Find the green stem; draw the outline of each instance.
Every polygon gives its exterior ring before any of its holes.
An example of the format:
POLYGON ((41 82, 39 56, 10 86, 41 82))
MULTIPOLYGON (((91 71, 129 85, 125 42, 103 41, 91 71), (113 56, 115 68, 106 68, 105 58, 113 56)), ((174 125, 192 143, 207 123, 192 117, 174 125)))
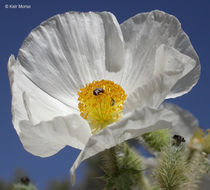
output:
POLYGON ((105 173, 104 178, 106 182, 106 190, 131 190, 135 187, 139 187, 139 190, 149 190, 149 184, 145 177, 143 175, 143 166, 142 161, 140 157, 134 150, 129 147, 127 143, 122 143, 121 145, 117 145, 117 146, 103 152, 102 156, 103 164, 103 170, 105 173))
POLYGON ((205 168, 204 164, 205 160, 205 154, 204 156, 201 152, 194 150, 190 152, 188 159, 188 165, 186 173, 187 173, 188 180, 184 188, 184 190, 197 190, 198 186, 198 185, 203 174, 204 172, 205 174, 205 168))

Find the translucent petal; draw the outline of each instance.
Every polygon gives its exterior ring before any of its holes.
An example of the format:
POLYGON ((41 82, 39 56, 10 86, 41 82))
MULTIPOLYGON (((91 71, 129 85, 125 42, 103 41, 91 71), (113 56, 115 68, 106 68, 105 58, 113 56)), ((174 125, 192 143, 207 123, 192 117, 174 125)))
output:
POLYGON ((70 107, 65 105, 48 94, 43 91, 36 85, 22 72, 22 68, 18 61, 17 62, 12 54, 9 59, 8 66, 8 70, 11 88, 12 100, 12 112, 13 124, 15 128, 18 132, 20 131, 19 126, 19 122, 23 120, 30 120, 34 124, 36 124, 43 120, 46 121, 51 119, 57 116, 64 116, 75 112, 78 113, 77 108, 70 107))
POLYGON ((171 113, 171 114, 166 117, 168 117, 168 121, 172 121, 172 129, 171 127, 172 134, 176 134, 184 137, 188 143, 193 134, 196 129, 199 128, 199 123, 197 119, 189 112, 173 104, 169 103, 165 103, 160 106, 172 112, 171 113))
POLYGON ((11 87, 12 97, 12 112, 13 124, 23 144, 26 149, 33 154, 41 156, 48 156, 53 154, 60 150, 63 146, 68 145, 81 149, 84 147, 87 140, 91 134, 89 126, 79 115, 78 111, 70 107, 68 107, 52 97, 43 91, 24 75, 21 70, 21 65, 14 58, 12 55, 9 60, 8 68, 11 87), (72 116, 73 113, 78 113, 73 120, 72 116))
POLYGON ((124 77, 122 83, 126 88, 127 92, 132 92, 136 88, 148 82, 152 77, 154 73, 155 65, 155 61, 156 51, 158 47, 162 44, 175 48, 183 54, 188 56, 193 59, 197 63, 194 67, 187 75, 183 75, 176 83, 170 91, 166 98, 170 98, 180 96, 188 92, 197 82, 199 78, 200 72, 200 66, 198 57, 190 42, 189 38, 183 31, 179 22, 177 18, 161 11, 156 10, 146 13, 142 13, 135 16, 122 23, 121 27, 125 42, 126 58, 126 64, 124 77))
POLYGON ((91 132, 88 123, 84 120, 77 114, 73 114, 63 117, 57 117, 52 120, 48 121, 43 121, 38 124, 34 125, 29 121, 24 120, 20 122, 20 132, 19 136, 22 143, 25 149, 29 152, 37 156, 43 157, 47 157, 53 155, 65 146, 68 145, 79 149, 83 149, 91 135, 91 132))
POLYGON ((101 13, 95 13, 91 12, 85 13, 69 12, 64 14, 55 16, 49 19, 33 30, 25 40, 18 53, 18 59, 23 69, 23 73, 34 83, 51 96, 67 105, 77 107, 77 91, 86 84, 95 80, 104 79, 109 72, 116 72, 120 70, 123 65, 124 61, 123 39, 119 25, 114 16, 110 13, 105 12, 101 13))
POLYGON ((156 50, 155 63, 154 68, 153 77, 151 76, 149 81, 145 84, 137 88, 131 93, 128 96, 127 100, 125 104, 125 112, 128 112, 135 108, 139 107, 143 107, 147 106, 157 108, 164 100, 170 92, 178 80, 190 72, 195 65, 195 61, 189 57, 181 53, 175 49, 164 45, 162 45, 156 50))

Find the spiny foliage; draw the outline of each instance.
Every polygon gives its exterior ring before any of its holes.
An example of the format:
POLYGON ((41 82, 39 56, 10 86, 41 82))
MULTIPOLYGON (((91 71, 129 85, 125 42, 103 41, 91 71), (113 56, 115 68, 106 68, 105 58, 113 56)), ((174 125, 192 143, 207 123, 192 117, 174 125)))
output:
POLYGON ((12 190, 37 190, 37 188, 32 184, 31 183, 27 185, 20 183, 14 185, 14 189, 12 190))
POLYGON ((37 190, 37 188, 31 183, 29 178, 25 176, 20 178, 20 182, 18 182, 18 183, 14 185, 14 190, 37 190))
POLYGON ((154 150, 160 152, 162 148, 169 144, 171 135, 168 129, 162 129, 158 130, 146 133, 143 135, 142 136, 144 140, 149 146, 150 147, 154 150))
POLYGON ((106 186, 104 190, 130 190, 141 180, 143 168, 142 166, 142 162, 138 154, 133 150, 125 143, 122 144, 115 147, 105 151, 102 155, 102 158, 104 162, 104 166, 103 169, 105 173, 104 178, 106 182, 106 186))
POLYGON ((203 165, 204 163, 204 168, 206 169, 204 169, 206 174, 210 174, 210 161, 207 156, 204 160, 203 165))
POLYGON ((185 173, 186 165, 184 153, 182 145, 178 146, 169 145, 162 149, 162 151, 160 157, 158 161, 158 165, 154 173, 154 175, 156 179, 158 184, 162 189, 167 190, 180 190, 185 182, 186 182, 187 178, 185 173))
POLYGON ((206 171, 205 160, 205 152, 203 155, 201 152, 197 151, 193 151, 192 155, 191 153, 191 157, 190 161, 188 158, 188 161, 187 165, 186 174, 188 179, 185 185, 184 184, 184 189, 187 190, 197 190, 198 188, 199 183, 202 176, 206 171))

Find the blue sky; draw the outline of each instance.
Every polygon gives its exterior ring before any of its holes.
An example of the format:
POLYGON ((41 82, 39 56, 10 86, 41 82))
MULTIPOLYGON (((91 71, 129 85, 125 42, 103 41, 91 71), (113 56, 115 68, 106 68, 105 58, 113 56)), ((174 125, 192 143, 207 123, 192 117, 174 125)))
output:
MULTIPOLYGON (((80 151, 67 147, 61 151, 56 155, 49 158, 40 158, 32 155, 25 151, 22 146, 11 123, 11 110, 10 112, 11 98, 9 84, 7 73, 7 62, 10 54, 16 55, 23 41, 32 29, 48 18, 56 14, 71 11, 109 11, 114 13, 120 23, 132 16, 138 13, 158 9, 167 12, 176 16, 180 21, 184 30, 190 38, 193 45, 199 56, 202 68, 201 75, 199 82, 190 93, 171 101, 188 110, 198 118, 201 126, 206 128, 210 127, 210 114, 209 110, 210 102, 210 62, 209 64, 210 50, 209 46, 210 44, 210 1, 206 0, 199 1, 195 0, 177 0, 175 1, 167 0, 92 0, 6 0, 1 0, 0 5, 0 89, 1 87, 0 96, 0 177, 9 180, 13 172, 17 168, 22 168, 28 172, 30 176, 36 183, 40 190, 44 188, 46 182, 51 178, 56 178, 69 177, 69 169, 80 151), (6 9, 5 5, 25 4, 31 5, 31 9, 6 9)), ((77 172, 80 179, 85 169, 84 163, 77 172)))

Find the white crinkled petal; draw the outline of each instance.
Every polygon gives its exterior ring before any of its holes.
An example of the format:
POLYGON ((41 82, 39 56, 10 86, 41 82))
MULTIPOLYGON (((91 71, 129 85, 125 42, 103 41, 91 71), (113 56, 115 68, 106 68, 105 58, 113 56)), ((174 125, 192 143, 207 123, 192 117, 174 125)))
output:
POLYGON ((68 107, 62 103, 50 96, 33 83, 22 71, 19 62, 15 60, 13 55, 9 57, 8 66, 8 70, 11 88, 12 98, 12 112, 13 124, 18 133, 20 132, 19 125, 20 120, 30 120, 34 125, 42 121, 52 120, 51 119, 57 116, 63 116, 68 115, 72 113, 78 113, 77 108, 68 107))
POLYGON ((125 115, 120 121, 113 124, 107 127, 95 135, 90 138, 85 148, 81 152, 77 159, 74 163, 71 169, 71 180, 74 185, 75 181, 75 171, 82 161, 103 151, 123 142, 129 139, 137 137, 147 132, 154 130, 171 127, 171 123, 167 121, 167 114, 171 114, 169 110, 163 109, 158 110, 149 108, 145 108, 143 109, 137 109, 125 115))
POLYGON ((26 150, 34 155, 42 157, 47 157, 55 154, 61 149, 67 145, 80 149, 83 149, 91 135, 91 132, 88 124, 86 120, 81 119, 80 115, 76 114, 72 114, 64 117, 57 117, 50 121, 43 121, 36 125, 34 125, 29 121, 24 120, 20 122, 20 132, 19 136, 21 141, 23 145, 26 150))
POLYGON ((120 70, 124 62, 124 56, 123 39, 119 24, 116 19, 112 14, 107 12, 97 13, 90 12, 86 13, 68 12, 61 15, 57 15, 47 20, 33 30, 25 40, 18 53, 18 59, 23 69, 22 69, 25 75, 45 92, 67 105, 77 107, 77 93, 79 89, 88 83, 94 80, 100 80, 106 77, 109 72, 116 72, 120 70))
POLYGON ((79 116, 79 112, 76 110, 66 106, 43 91, 24 75, 21 70, 21 66, 18 61, 14 60, 14 56, 11 56, 9 60, 8 66, 9 76, 11 86, 12 98, 12 112, 13 124, 26 150, 36 155, 43 156, 49 156, 58 151, 66 145, 72 146, 80 149, 84 148, 85 144, 87 140, 91 134, 89 126, 86 121, 85 121, 79 116), (73 113, 78 113, 73 121, 71 114, 75 114, 73 113), (62 132, 64 134, 58 134, 62 132))
POLYGON ((105 38, 105 66, 107 71, 110 72, 117 72, 121 70, 124 65, 124 41, 119 23, 118 22, 113 14, 105 12, 101 12, 103 13, 96 13, 100 15, 103 21, 104 26, 105 38))
POLYGON ((177 18, 161 11, 156 10, 146 13, 142 13, 135 16, 122 23, 121 27, 125 42, 126 58, 126 63, 125 72, 122 84, 125 86, 128 92, 132 92, 136 88, 148 82, 152 77, 154 73, 155 64, 156 50, 161 44, 177 49, 178 51, 194 60, 197 63, 194 67, 186 76, 184 75, 179 79, 167 95, 167 98, 172 98, 183 95, 189 91, 197 82, 199 78, 200 72, 200 68, 199 59, 197 55, 190 42, 189 38, 182 29, 180 24, 177 18))
POLYGON ((162 44, 157 50, 155 60, 155 66, 153 76, 147 83, 135 89, 132 93, 128 94, 128 97, 125 103, 125 112, 128 112, 135 108, 139 107, 143 107, 147 106, 157 108, 164 100, 170 92, 178 80, 190 72, 195 65, 196 64, 194 60, 171 47, 166 46, 162 44))
POLYGON ((189 112, 185 110, 184 110, 177 106, 173 104, 169 103, 165 103, 161 105, 161 107, 170 111, 171 111, 172 114, 170 114, 167 116, 168 121, 172 121, 172 129, 171 127, 172 134, 176 134, 184 137, 187 142, 189 142, 190 139, 195 131, 195 130, 199 128, 199 124, 197 119, 189 112))

